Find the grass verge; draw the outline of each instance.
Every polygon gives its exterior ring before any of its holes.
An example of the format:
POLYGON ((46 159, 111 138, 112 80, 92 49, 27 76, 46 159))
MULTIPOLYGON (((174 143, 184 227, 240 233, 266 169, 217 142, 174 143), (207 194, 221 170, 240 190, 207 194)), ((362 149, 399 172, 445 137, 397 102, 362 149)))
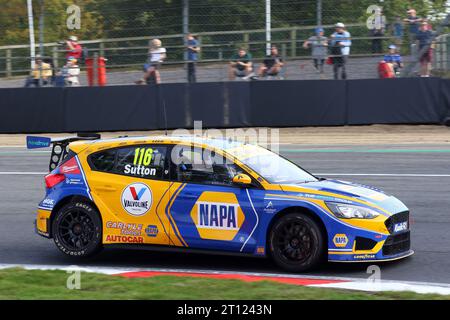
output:
POLYGON ((89 273, 81 273, 80 282, 81 286, 80 290, 69 290, 66 286, 67 280, 70 275, 64 271, 49 271, 15 269, 0 270, 0 299, 39 299, 43 300, 52 299, 95 299, 99 300, 132 299, 180 299, 184 300, 195 299, 218 300, 237 299, 273 299, 310 300, 337 299, 341 300, 420 299, 445 299, 450 300, 450 296, 434 295, 423 295, 410 292, 392 292, 370 293, 354 291, 307 287, 276 283, 268 281, 254 282, 245 282, 238 280, 229 280, 167 276, 160 276, 149 278, 140 278, 130 279, 121 277, 89 273))

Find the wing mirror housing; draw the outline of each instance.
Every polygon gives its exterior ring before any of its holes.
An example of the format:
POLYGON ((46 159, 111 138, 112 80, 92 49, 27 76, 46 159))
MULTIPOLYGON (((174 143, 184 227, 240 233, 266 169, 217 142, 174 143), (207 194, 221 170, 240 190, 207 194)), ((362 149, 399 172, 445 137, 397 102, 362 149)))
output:
POLYGON ((252 184, 252 179, 246 174, 239 174, 235 176, 234 175, 232 182, 238 185, 244 186, 248 186, 252 184))

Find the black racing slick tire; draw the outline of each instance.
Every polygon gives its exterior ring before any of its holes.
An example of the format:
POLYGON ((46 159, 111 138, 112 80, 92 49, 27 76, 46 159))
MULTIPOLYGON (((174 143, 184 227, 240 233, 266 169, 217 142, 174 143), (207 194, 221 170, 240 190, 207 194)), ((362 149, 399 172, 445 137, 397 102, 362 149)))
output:
POLYGON ((302 213, 290 213, 279 218, 273 225, 270 231, 268 240, 270 255, 276 264, 287 271, 294 272, 301 272, 310 270, 317 266, 323 260, 324 254, 325 239, 321 231, 319 224, 313 219, 307 215, 302 213))
POLYGON ((82 201, 77 201, 65 205, 57 211, 52 223, 52 234, 56 245, 60 251, 69 256, 78 257, 89 257, 99 252, 102 248, 102 224, 100 215, 96 208, 90 204, 82 201))

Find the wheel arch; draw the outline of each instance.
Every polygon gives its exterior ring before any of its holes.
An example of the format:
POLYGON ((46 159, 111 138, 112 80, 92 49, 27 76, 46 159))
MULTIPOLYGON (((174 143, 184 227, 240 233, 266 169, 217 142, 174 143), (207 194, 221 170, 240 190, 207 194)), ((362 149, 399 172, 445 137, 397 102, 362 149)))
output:
MULTIPOLYGON (((272 228, 276 221, 277 221, 282 217, 288 214, 293 213, 301 213, 305 214, 312 219, 319 225, 325 244, 329 243, 328 242, 328 232, 326 227, 324 223, 317 213, 309 208, 301 206, 291 206, 293 207, 288 207, 281 210, 272 218, 268 226, 266 233, 266 248, 268 248, 268 244, 272 228)), ((325 248, 326 250, 326 245, 325 248)))
POLYGON ((53 221, 56 214, 62 207, 70 203, 78 201, 81 201, 93 206, 97 211, 99 213, 99 217, 103 224, 103 220, 100 211, 94 202, 87 197, 86 196, 78 195, 71 195, 61 199, 52 209, 48 225, 49 229, 49 235, 51 239, 53 236, 53 221))

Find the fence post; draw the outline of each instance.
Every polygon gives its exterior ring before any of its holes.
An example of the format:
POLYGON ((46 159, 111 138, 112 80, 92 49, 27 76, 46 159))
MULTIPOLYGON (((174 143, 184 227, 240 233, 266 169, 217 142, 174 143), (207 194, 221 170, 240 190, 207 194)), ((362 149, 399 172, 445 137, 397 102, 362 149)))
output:
POLYGON ((290 33, 291 45, 291 57, 296 57, 296 53, 297 37, 297 31, 296 29, 292 29, 290 33))
POLYGON ((198 35, 200 36, 197 36, 197 39, 200 50, 198 53, 198 60, 202 60, 202 50, 203 52, 202 45, 202 36, 198 35))
POLYGON ((105 57, 105 43, 103 42, 103 38, 99 44, 100 54, 101 57, 105 57))
POLYGON ((245 44, 244 46, 248 49, 246 50, 250 50, 249 44, 249 40, 250 38, 248 33, 244 33, 243 36, 243 40, 245 44))
POLYGON ((11 77, 12 75, 12 53, 11 49, 7 49, 6 52, 6 77, 11 77))
POLYGON ((58 61, 59 57, 58 48, 59 47, 56 46, 52 47, 52 57, 53 63, 55 68, 58 68, 58 61))

